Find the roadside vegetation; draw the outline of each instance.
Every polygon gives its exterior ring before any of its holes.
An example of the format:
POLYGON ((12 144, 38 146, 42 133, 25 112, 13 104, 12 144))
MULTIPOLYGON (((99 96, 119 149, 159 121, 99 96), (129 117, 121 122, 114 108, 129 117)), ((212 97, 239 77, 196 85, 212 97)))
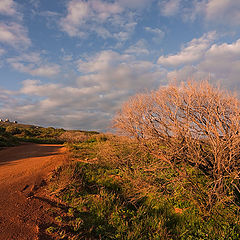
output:
POLYGON ((42 143, 51 144, 63 144, 64 142, 75 141, 82 139, 88 136, 93 134, 97 134, 97 132, 91 131, 65 130, 61 128, 59 129, 51 127, 46 128, 32 125, 19 124, 13 123, 8 123, 2 122, 0 125, 0 147, 12 146, 20 144, 22 142, 42 143))
POLYGON ((5 128, 0 126, 0 149, 1 147, 16 146, 14 145, 18 144, 18 142, 17 138, 16 138, 11 134, 7 132, 5 128))
POLYGON ((71 153, 71 161, 57 169, 52 175, 49 186, 50 195, 59 203, 49 210, 56 222, 45 230, 49 235, 58 239, 167 239, 240 239, 240 184, 239 180, 240 166, 240 105, 238 99, 232 95, 212 86, 207 82, 196 83, 192 82, 184 85, 172 85, 149 93, 136 95, 123 105, 122 109, 114 119, 114 126, 123 136, 118 136, 107 134, 86 135, 80 139, 68 140, 67 146, 71 153))

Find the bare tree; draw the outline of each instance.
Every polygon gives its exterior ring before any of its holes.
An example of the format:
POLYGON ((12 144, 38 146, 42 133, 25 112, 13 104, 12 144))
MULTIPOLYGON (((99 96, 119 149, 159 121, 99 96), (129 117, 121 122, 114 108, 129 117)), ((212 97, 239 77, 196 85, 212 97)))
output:
MULTIPOLYGON (((114 120, 114 126, 122 133, 138 139, 154 156, 159 158, 159 162, 175 169, 181 177, 187 179, 191 183, 191 179, 183 164, 188 164, 199 170, 210 179, 208 184, 207 199, 206 205, 210 207, 217 201, 231 201, 234 197, 234 192, 240 193, 239 187, 240 155, 240 101, 233 95, 216 87, 211 86, 206 80, 201 82, 189 82, 185 84, 176 85, 170 85, 145 94, 139 94, 129 99, 129 101, 123 104, 121 111, 117 114, 114 120)), ((190 184, 194 191, 198 190, 196 185, 190 184)))

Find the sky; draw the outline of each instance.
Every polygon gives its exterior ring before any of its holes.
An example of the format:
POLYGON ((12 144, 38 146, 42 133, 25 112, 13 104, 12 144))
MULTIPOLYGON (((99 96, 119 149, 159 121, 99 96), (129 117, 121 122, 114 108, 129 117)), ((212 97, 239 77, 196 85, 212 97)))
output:
POLYGON ((240 0, 0 0, 0 118, 5 119, 16 120, 22 123, 75 129, 109 131, 112 117, 120 110, 122 104, 131 96, 139 92, 149 91, 166 85, 172 81, 186 81, 190 79, 200 80, 207 79, 214 84, 219 84, 226 89, 240 94, 240 0))

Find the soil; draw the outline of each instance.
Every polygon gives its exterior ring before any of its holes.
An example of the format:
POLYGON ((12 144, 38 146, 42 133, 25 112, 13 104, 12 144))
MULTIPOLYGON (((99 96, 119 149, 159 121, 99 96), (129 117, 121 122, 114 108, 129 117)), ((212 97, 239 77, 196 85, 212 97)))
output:
POLYGON ((67 159, 66 150, 62 145, 36 144, 26 144, 20 146, 7 148, 0 151, 0 240, 33 240, 37 239, 42 240, 47 239, 51 239, 45 232, 46 227, 51 224, 51 219, 47 212, 52 202, 45 196, 44 185, 46 185, 46 180, 51 172, 53 170, 67 159))

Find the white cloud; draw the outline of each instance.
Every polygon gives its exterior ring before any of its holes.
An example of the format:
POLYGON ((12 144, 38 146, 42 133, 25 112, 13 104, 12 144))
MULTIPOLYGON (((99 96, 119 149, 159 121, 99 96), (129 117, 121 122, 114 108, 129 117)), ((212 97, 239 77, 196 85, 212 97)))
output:
POLYGON ((145 30, 150 33, 154 35, 156 35, 152 38, 154 42, 158 43, 163 39, 165 35, 164 31, 160 30, 162 29, 157 28, 145 27, 145 30))
MULTIPOLYGON (((122 7, 116 3, 109 3, 98 0, 92 0, 87 2, 83 1, 82 1, 73 0, 68 3, 67 10, 67 16, 61 20, 61 25, 64 31, 65 31, 71 36, 84 35, 84 25, 89 23, 91 20, 91 24, 100 22, 104 22, 109 18, 123 11, 122 7)), ((91 28, 92 27, 88 25, 88 27, 90 27, 91 28)))
POLYGON ((5 50, 1 48, 0 49, 0 56, 4 54, 5 52, 5 50))
POLYGON ((20 47, 26 48, 30 46, 31 45, 31 41, 28 37, 27 31, 22 25, 13 22, 8 24, 0 23, 0 42, 4 43, 5 44, 10 45, 17 48, 20 47))
POLYGON ((206 10, 207 0, 192 0, 190 4, 186 7, 183 7, 182 5, 181 14, 181 15, 184 21, 187 22, 191 21, 192 22, 196 20, 197 18, 203 16, 206 20, 205 14, 206 16, 206 10))
POLYGON ((130 47, 126 49, 125 52, 127 54, 134 54, 135 56, 144 55, 148 55, 150 53, 146 46, 146 44, 144 40, 139 40, 136 44, 129 46, 130 47))
POLYGON ((15 2, 12 0, 1 0, 0 3, 0 14, 9 15, 15 15, 17 14, 16 7, 17 7, 15 2))
POLYGON ((173 16, 177 14, 180 8, 180 1, 182 0, 164 0, 159 2, 160 10, 161 14, 164 16, 173 16))
POLYGON ((210 78, 211 81, 221 83, 225 87, 234 91, 240 91, 240 82, 239 78, 240 72, 240 38, 237 41, 231 44, 224 43, 220 44, 214 44, 206 50, 204 55, 201 60, 195 66, 187 65, 180 69, 168 73, 168 78, 171 79, 175 78, 180 81, 187 80, 187 78, 192 77, 196 79, 210 78))
POLYGON ((34 52, 27 52, 29 53, 24 53, 18 56, 12 58, 8 58, 8 62, 10 63, 17 62, 23 62, 36 63, 41 62, 41 58, 40 53, 34 52))
POLYGON ((46 65, 42 65, 38 67, 34 66, 33 64, 25 65, 22 63, 16 62, 12 62, 11 65, 14 69, 24 73, 27 73, 33 76, 37 76, 50 77, 57 75, 60 71, 60 66, 56 64, 46 65))
POLYGON ((45 96, 45 97, 57 94, 56 91, 59 91, 57 90, 61 89, 61 85, 55 84, 48 84, 42 85, 41 82, 42 81, 29 79, 22 82, 23 86, 20 91, 20 93, 32 95, 41 96, 45 96))
POLYGON ((216 32, 209 32, 211 33, 204 34, 201 38, 197 39, 194 39, 188 43, 185 47, 182 48, 180 52, 175 55, 161 56, 159 57, 158 62, 160 64, 166 66, 176 67, 179 66, 186 64, 193 63, 200 60, 204 55, 206 51, 211 45, 211 43, 215 40, 216 36, 216 32))
POLYGON ((103 38, 114 38, 120 41, 126 41, 134 30, 136 23, 134 20, 134 11, 128 7, 136 7, 143 6, 147 1, 141 0, 138 5, 136 1, 131 4, 127 4, 126 0, 125 2, 120 1, 108 2, 101 0, 91 0, 87 1, 79 0, 71 0, 67 5, 67 15, 60 20, 60 25, 63 31, 65 31, 69 36, 74 37, 86 37, 90 34, 94 33, 103 38))
POLYGON ((87 73, 102 71, 108 70, 110 67, 112 68, 121 63, 123 64, 128 62, 133 58, 129 55, 125 54, 122 55, 116 52, 109 50, 105 51, 101 51, 103 52, 98 53, 94 56, 88 57, 84 62, 81 58, 78 62, 78 68, 80 72, 87 73))
POLYGON ((240 55, 240 39, 234 43, 230 44, 224 43, 219 45, 215 44, 211 46, 211 48, 207 51, 206 56, 206 58, 210 58, 214 61, 216 62, 219 61, 231 61, 239 57, 240 55))
POLYGON ((240 39, 234 43, 230 44, 224 43, 219 45, 215 44, 206 52, 205 57, 200 63, 199 62, 198 68, 205 72, 207 72, 211 73, 220 80, 221 79, 228 85, 234 82, 235 84, 238 83, 238 90, 240 87, 240 83, 239 79, 240 71, 240 39))
POLYGON ((103 51, 83 61, 82 59, 78 61, 78 68, 80 72, 85 75, 78 78, 77 82, 79 86, 83 86, 87 88, 91 91, 96 91, 100 94, 104 94, 115 91, 120 89, 124 92, 124 96, 128 95, 131 93, 145 89, 153 88, 158 87, 161 75, 162 77, 164 72, 151 62, 147 61, 138 60, 130 54, 120 54, 116 52, 112 51, 103 51))
POLYGON ((16 57, 12 58, 8 58, 7 60, 14 69, 20 72, 27 73, 33 76, 37 76, 50 77, 57 75, 60 71, 60 66, 56 64, 47 62, 43 59, 42 58, 39 53, 29 53, 16 57))
POLYGON ((239 25, 240 19, 240 1, 236 0, 209 0, 207 4, 206 5, 206 16, 207 20, 212 21, 214 21, 214 23, 229 24, 239 25))
MULTIPOLYGON (((138 60, 133 56, 129 54, 123 54, 113 51, 103 51, 78 61, 79 75, 71 85, 58 84, 54 83, 44 83, 38 80, 29 79, 23 82, 22 88, 14 94, 18 96, 18 103, 6 100, 0 108, 0 110, 10 117, 14 112, 14 118, 22 122, 26 122, 44 125, 51 125, 69 128, 89 129, 101 130, 106 129, 112 117, 126 98, 138 92, 158 87, 166 72, 151 62, 138 60)), ((32 60, 38 62, 38 55, 31 55, 28 60, 32 60)), ((24 59, 26 62, 27 56, 24 59)))
POLYGON ((87 18, 89 14, 90 9, 87 2, 79 1, 81 2, 75 1, 70 1, 68 5, 68 13, 66 17, 62 19, 61 23, 60 23, 64 31, 65 31, 71 36, 81 35, 84 34, 83 32, 78 29, 84 22, 85 24, 85 18, 87 18))
POLYGON ((178 9, 181 10, 181 15, 185 21, 193 21, 199 16, 203 17, 204 21, 208 22, 206 23, 211 23, 215 25, 224 25, 229 27, 229 25, 233 25, 238 26, 240 21, 240 1, 236 0, 194 0, 190 2, 186 5, 186 1, 185 3, 184 0, 170 0, 169 5, 171 1, 172 2, 180 2, 180 6, 178 3, 178 9))
POLYGON ((31 69, 29 70, 31 71, 27 72, 34 76, 38 76, 51 77, 57 75, 60 71, 60 66, 56 64, 53 64, 49 65, 44 65, 37 68, 31 69))
POLYGON ((240 21, 240 0, 193 0, 189 1, 183 0, 160 0, 159 3, 160 11, 161 15, 169 17, 177 16, 177 15, 181 17, 185 22, 194 21, 199 17, 202 17, 205 22, 214 24, 215 25, 223 25, 227 26, 232 25, 238 26, 240 21))

